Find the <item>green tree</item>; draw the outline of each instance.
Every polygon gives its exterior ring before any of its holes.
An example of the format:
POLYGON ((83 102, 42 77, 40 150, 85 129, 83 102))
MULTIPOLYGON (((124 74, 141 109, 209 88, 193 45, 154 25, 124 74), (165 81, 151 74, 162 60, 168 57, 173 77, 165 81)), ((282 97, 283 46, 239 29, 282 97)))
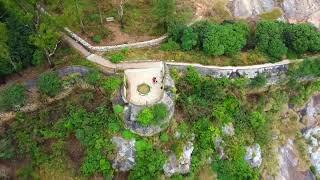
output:
POLYGON ((316 52, 320 50, 320 41, 319 43, 320 37, 320 33, 318 32, 317 32, 316 28, 309 24, 287 24, 285 30, 285 37, 287 46, 291 49, 298 54, 302 54, 308 51, 312 51, 316 52))
POLYGON ((176 42, 179 43, 181 42, 181 37, 183 32, 186 28, 187 26, 182 23, 182 22, 175 20, 168 22, 168 28, 167 26, 168 31, 168 35, 170 38, 171 39, 176 42))
POLYGON ((246 45, 248 36, 249 30, 248 26, 244 23, 236 23, 234 24, 227 24, 223 25, 209 24, 206 31, 203 42, 203 48, 204 52, 210 55, 217 56, 223 55, 224 54, 229 55, 233 55, 241 51, 242 48, 246 45))
POLYGON ((281 59, 287 52, 287 48, 284 43, 283 32, 283 26, 281 23, 269 21, 262 21, 264 22, 260 22, 257 26, 256 33, 256 37, 257 45, 258 49, 271 57, 275 58, 276 59, 281 59))
POLYGON ((176 4, 175 0, 156 0, 153 2, 155 2, 153 11, 156 17, 157 17, 158 23, 161 27, 162 26, 165 30, 171 20, 173 19, 175 11, 176 4))
POLYGON ((16 66, 15 62, 12 61, 10 53, 10 50, 7 44, 8 42, 8 32, 7 28, 5 24, 0 22, 0 77, 4 77, 4 76, 9 74, 13 72, 13 71, 18 72, 17 66, 16 66))
POLYGON ((130 172, 129 179, 132 180, 138 179, 143 180, 158 179, 161 174, 163 170, 163 165, 165 161, 165 157, 164 153, 159 150, 154 148, 151 143, 143 140, 141 140, 136 142, 136 163, 132 171, 130 172))
POLYGON ((14 109, 23 105, 24 105, 26 98, 26 88, 22 85, 17 85, 19 84, 10 86, 1 92, 0 101, 0 107, 3 107, 5 110, 14 109))
POLYGON ((206 54, 215 56, 219 56, 224 54, 225 50, 225 48, 221 41, 220 37, 223 37, 228 36, 222 26, 218 25, 210 25, 204 39, 203 44, 203 49, 206 54))
POLYGON ((59 77, 55 72, 48 72, 50 73, 45 73, 40 76, 38 82, 38 87, 40 91, 40 92, 44 94, 52 97, 58 94, 62 89, 62 82, 59 77))
POLYGON ((36 34, 32 36, 31 35, 31 40, 35 46, 36 46, 43 51, 46 56, 48 62, 50 67, 54 67, 54 63, 52 62, 52 58, 54 55, 61 41, 61 35, 59 31, 59 20, 56 18, 52 19, 51 15, 50 17, 46 17, 44 21, 40 24, 36 34))
POLYGON ((191 27, 187 27, 183 32, 183 34, 181 40, 182 43, 181 46, 183 50, 188 51, 192 49, 197 45, 198 41, 198 36, 193 30, 191 27))

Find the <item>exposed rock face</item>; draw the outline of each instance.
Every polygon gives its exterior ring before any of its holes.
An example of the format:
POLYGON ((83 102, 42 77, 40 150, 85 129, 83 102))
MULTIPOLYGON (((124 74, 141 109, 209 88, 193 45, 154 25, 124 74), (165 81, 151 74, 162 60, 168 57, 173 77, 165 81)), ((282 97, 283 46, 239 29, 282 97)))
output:
POLYGON ((189 172, 190 171, 191 161, 191 155, 193 151, 194 147, 192 142, 188 142, 184 149, 182 156, 178 159, 177 158, 175 154, 171 154, 168 159, 167 163, 164 164, 163 168, 166 176, 170 177, 171 176, 174 174, 185 174, 189 172))
POLYGON ((320 126, 316 126, 316 127, 310 129, 305 132, 304 135, 305 139, 309 142, 308 147, 308 151, 310 158, 311 162, 315 168, 319 176, 320 174, 320 126))
POLYGON ((303 123, 308 127, 310 127, 317 124, 317 123, 320 119, 320 94, 316 94, 318 95, 313 96, 310 100, 306 105, 305 108, 299 113, 301 114, 303 123))
POLYGON ((232 123, 227 123, 229 124, 225 124, 222 128, 222 131, 224 135, 231 136, 235 135, 234 134, 234 128, 232 123))
POLYGON ((255 168, 261 167, 260 166, 262 162, 262 158, 261 149, 259 144, 255 144, 254 146, 248 147, 246 148, 247 152, 245 156, 245 159, 250 165, 251 166, 255 168))
POLYGON ((220 159, 227 159, 227 157, 224 151, 224 142, 221 137, 218 137, 215 141, 215 146, 220 156, 220 159))
POLYGON ((235 18, 254 18, 263 13, 272 11, 275 7, 279 7, 283 9, 285 19, 292 23, 304 22, 308 22, 313 24, 320 29, 320 0, 283 0, 283 2, 278 1, 274 0, 231 0, 231 9, 235 18))
POLYGON ((285 13, 285 15, 289 22, 293 23, 305 21, 312 23, 316 26, 319 27, 320 19, 320 0, 284 0, 282 6, 285 13))
POLYGON ((275 6, 275 2, 272 0, 234 0, 232 3, 232 7, 233 13, 236 18, 246 18, 254 16, 256 16, 265 12, 267 12, 272 11, 275 6))
POLYGON ((293 139, 289 139, 287 143, 283 146, 279 148, 278 153, 279 162, 280 170, 279 174, 276 178, 276 179, 281 180, 303 180, 307 179, 310 180, 315 179, 311 172, 309 170, 303 171, 302 172, 299 168, 299 158, 298 153, 294 145, 293 139))
POLYGON ((113 168, 117 169, 120 171, 128 171, 132 169, 135 163, 135 140, 128 141, 120 137, 113 137, 112 140, 112 142, 116 144, 118 152, 117 151, 117 155, 114 161, 113 162, 113 168))

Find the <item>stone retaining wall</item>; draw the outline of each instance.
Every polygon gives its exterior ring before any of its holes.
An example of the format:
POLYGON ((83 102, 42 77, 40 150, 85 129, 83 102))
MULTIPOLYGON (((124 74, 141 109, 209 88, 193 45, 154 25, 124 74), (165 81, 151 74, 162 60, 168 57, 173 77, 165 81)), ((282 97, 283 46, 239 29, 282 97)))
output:
POLYGON ((277 63, 271 64, 272 63, 258 65, 246 66, 222 66, 224 67, 216 66, 206 66, 198 64, 182 63, 167 62, 166 64, 170 69, 175 68, 184 71, 190 66, 194 67, 198 70, 200 74, 204 75, 208 75, 216 78, 225 77, 231 77, 229 78, 243 76, 249 78, 253 78, 257 76, 258 74, 265 73, 271 76, 275 76, 279 75, 288 71, 289 65, 291 62, 288 60, 284 60, 282 61, 277 63))
POLYGON ((109 51, 120 50, 124 48, 139 48, 150 47, 158 45, 165 41, 167 39, 167 35, 164 35, 156 39, 154 39, 147 41, 133 43, 117 45, 103 46, 94 46, 73 32, 68 28, 66 26, 65 30, 68 34, 71 37, 78 42, 83 46, 90 51, 94 51, 103 52, 109 51))

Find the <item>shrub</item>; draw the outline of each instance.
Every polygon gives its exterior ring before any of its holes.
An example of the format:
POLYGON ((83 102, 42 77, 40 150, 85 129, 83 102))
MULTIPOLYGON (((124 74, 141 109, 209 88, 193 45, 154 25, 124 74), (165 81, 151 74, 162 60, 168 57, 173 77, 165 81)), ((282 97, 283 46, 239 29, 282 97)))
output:
POLYGON ((50 73, 45 73, 41 75, 38 81, 38 87, 41 93, 42 93, 51 97, 52 97, 58 94, 62 89, 62 82, 58 76, 55 72, 48 72, 50 73))
POLYGON ((87 83, 91 85, 96 87, 100 85, 102 79, 101 74, 100 72, 96 71, 92 71, 87 74, 85 79, 87 83))
POLYGON ((306 59, 301 63, 299 65, 297 69, 290 72, 293 76, 303 77, 304 76, 313 76, 320 77, 320 58, 315 58, 317 59, 306 59))
POLYGON ((130 131, 127 130, 123 131, 122 135, 125 139, 130 140, 134 138, 136 136, 130 131))
POLYGON ((209 55, 218 56, 225 54, 228 55, 234 55, 240 51, 246 44, 249 30, 247 25, 243 23, 234 23, 236 24, 231 24, 219 25, 213 24, 209 26, 207 31, 205 35, 205 38, 203 42, 203 51, 209 55))
POLYGON ((266 121, 264 116, 261 113, 257 112, 253 112, 250 117, 250 122, 254 129, 257 129, 261 127, 265 124, 266 121))
POLYGON ((281 23, 269 21, 264 21, 262 22, 261 22, 257 25, 256 36, 257 45, 258 49, 273 58, 277 59, 281 59, 287 52, 287 48, 285 44, 284 45, 283 30, 283 26, 281 23))
POLYGON ((266 85, 267 81, 266 75, 264 74, 258 74, 256 77, 251 80, 250 85, 251 87, 255 87, 260 88, 266 85))
POLYGON ((5 110, 14 109, 21 106, 25 103, 26 97, 26 88, 22 85, 14 85, 10 86, 0 93, 0 107, 3 107, 5 110))
POLYGON ((165 143, 168 142, 169 142, 169 135, 166 133, 161 133, 160 137, 160 141, 165 143))
POLYGON ((113 63, 118 63, 124 60, 125 58, 125 57, 122 53, 119 53, 115 54, 110 57, 110 61, 113 63))
POLYGON ((195 33, 191 27, 187 27, 183 32, 183 34, 181 40, 182 43, 181 46, 183 50, 187 51, 191 50, 197 45, 198 41, 198 37, 197 33, 195 33))
POLYGON ((160 48, 161 50, 166 51, 171 51, 169 52, 173 51, 176 51, 180 49, 180 45, 174 41, 170 38, 167 43, 162 44, 160 48))
POLYGON ((143 109, 140 113, 139 111, 138 117, 138 121, 141 125, 146 126, 151 125, 149 124, 153 123, 154 117, 153 112, 151 108, 147 108, 143 109))
POLYGON ((136 163, 133 169, 130 173, 129 178, 130 180, 141 179, 143 180, 156 179, 160 176, 162 171, 163 171, 163 165, 165 161, 165 156, 163 152, 159 150, 153 148, 152 144, 148 142, 144 141, 137 141, 136 146, 136 163))
POLYGON ((122 84, 122 80, 118 77, 108 77, 107 79, 102 82, 102 87, 103 85, 104 90, 110 93, 112 93, 120 88, 121 84, 122 84))
POLYGON ((151 124, 154 124, 164 119, 168 116, 168 110, 166 105, 162 104, 157 104, 150 107, 147 107, 142 110, 138 113, 138 115, 137 119, 140 124, 144 126, 147 126, 151 124))
POLYGON ((39 65, 44 61, 45 57, 44 53, 42 51, 38 50, 36 50, 33 54, 32 62, 30 62, 34 65, 39 65))
POLYGON ((302 54, 308 51, 316 52, 320 51, 320 33, 318 32, 317 31, 315 27, 309 24, 287 24, 285 30, 285 35, 286 45, 291 49, 298 54, 302 54))
POLYGON ((152 107, 152 108, 154 119, 154 120, 158 122, 159 121, 163 120, 164 119, 168 116, 168 110, 166 105, 164 104, 157 104, 152 107))
POLYGON ((168 35, 170 40, 171 38, 171 40, 176 42, 178 43, 182 42, 179 40, 181 40, 182 34, 184 30, 186 27, 186 25, 185 25, 179 21, 173 20, 175 21, 170 21, 169 25, 168 26, 168 35))
POLYGON ((97 34, 92 37, 92 41, 96 43, 100 43, 102 40, 102 36, 97 34))
POLYGON ((275 8, 270 12, 266 12, 261 14, 260 16, 262 19, 263 20, 276 20, 282 16, 283 14, 281 9, 279 8, 275 8))
POLYGON ((118 115, 119 114, 123 113, 124 109, 123 106, 122 106, 118 104, 114 106, 113 107, 114 113, 118 115))

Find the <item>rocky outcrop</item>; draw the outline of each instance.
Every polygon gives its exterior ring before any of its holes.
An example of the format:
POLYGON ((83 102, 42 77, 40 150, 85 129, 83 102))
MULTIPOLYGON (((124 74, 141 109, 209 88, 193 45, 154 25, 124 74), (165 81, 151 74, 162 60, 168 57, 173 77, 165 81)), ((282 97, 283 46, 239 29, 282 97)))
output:
POLYGON ((115 160, 113 161, 113 165, 112 165, 114 169, 118 169, 120 171, 128 171, 132 169, 135 163, 135 140, 128 141, 120 137, 113 137, 112 140, 112 142, 116 144, 117 150, 117 154, 115 160))
POLYGON ((247 18, 251 17, 256 16, 265 12, 267 12, 272 11, 275 6, 275 2, 272 0, 233 0, 231 5, 233 14, 234 14, 234 17, 239 18, 247 18))
POLYGON ((275 179, 282 180, 311 180, 315 179, 311 172, 308 170, 301 170, 299 166, 299 155, 294 145, 293 139, 289 139, 287 143, 279 148, 278 150, 278 154, 279 164, 280 171, 278 175, 275 179))
POLYGON ((168 161, 164 164, 163 169, 165 173, 165 175, 169 177, 175 174, 186 174, 190 171, 191 163, 191 155, 193 151, 194 147, 192 142, 188 142, 186 146, 185 146, 181 157, 178 159, 175 154, 171 154, 169 157, 168 161))
POLYGON ((248 147, 246 149, 247 153, 246 151, 245 159, 250 165, 251 167, 255 168, 259 168, 262 162, 262 158, 261 149, 259 144, 255 144, 254 146, 248 147))
POLYGON ((319 176, 320 174, 320 126, 316 126, 316 127, 308 129, 304 134, 304 136, 308 143, 308 151, 310 158, 311 162, 315 168, 319 176))
POLYGON ((232 123, 227 123, 229 124, 225 124, 222 128, 222 131, 224 135, 229 136, 233 136, 235 132, 233 131, 235 131, 232 123))
POLYGON ((306 105, 303 110, 300 111, 300 115, 302 116, 302 121, 305 125, 307 127, 311 127, 315 125, 319 122, 320 118, 320 94, 316 94, 318 95, 315 95, 310 99, 306 105))
POLYGON ((285 16, 289 22, 293 23, 302 22, 308 22, 312 23, 316 26, 319 27, 320 19, 320 0, 284 0, 282 4, 282 7, 284 11, 285 15, 285 16))

